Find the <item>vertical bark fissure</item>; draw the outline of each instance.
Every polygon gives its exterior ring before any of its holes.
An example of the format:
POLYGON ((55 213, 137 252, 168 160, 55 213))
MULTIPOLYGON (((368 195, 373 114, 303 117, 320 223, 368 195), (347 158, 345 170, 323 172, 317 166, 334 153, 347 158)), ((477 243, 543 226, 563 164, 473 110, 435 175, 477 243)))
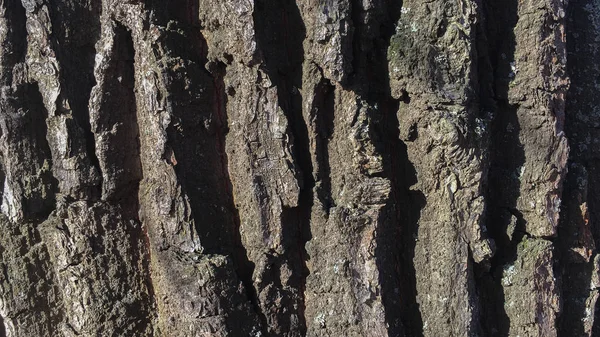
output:
POLYGON ((480 266, 477 271, 477 285, 481 295, 482 315, 481 321, 485 332, 493 336, 506 336, 528 332, 534 335, 552 336, 556 334, 556 319, 560 313, 558 285, 555 279, 555 250, 552 238, 556 235, 557 221, 568 149, 563 132, 565 77, 564 27, 561 22, 565 12, 561 1, 548 1, 542 6, 530 1, 493 1, 483 3, 485 31, 493 77, 481 76, 493 83, 494 115, 491 125, 491 145, 487 192, 488 206, 486 221, 498 249, 489 266, 480 266), (547 315, 534 332, 527 322, 541 315, 547 315), (545 295, 537 299, 522 299, 522 291, 545 295), (513 278, 516 272, 520 278, 530 274, 535 282, 518 281, 513 278), (523 311, 530 312, 525 317, 523 311), (535 260, 535 269, 531 264, 535 260))
POLYGON ((283 207, 281 216, 282 232, 285 254, 282 258, 291 265, 293 275, 289 285, 296 289, 299 299, 298 316, 300 320, 297 333, 301 335, 306 335, 306 319, 304 313, 304 292, 307 273, 305 244, 310 236, 310 218, 313 205, 313 191, 315 184, 309 146, 308 130, 302 115, 302 64, 304 60, 304 49, 302 44, 306 35, 306 31, 296 3, 292 1, 271 2, 260 0, 255 3, 254 19, 258 48, 263 52, 266 70, 277 89, 278 103, 287 119, 290 132, 293 138, 294 162, 287 165, 297 165, 299 169, 297 178, 300 184, 300 193, 297 207, 283 207))
POLYGON ((46 112, 37 83, 31 83, 27 77, 25 64, 28 42, 25 9, 19 1, 1 1, 0 6, 0 63, 0 122, 2 145, 2 212, 11 219, 1 216, 0 250, 1 266, 0 286, 2 301, 0 316, 0 336, 54 334, 56 330, 56 319, 61 310, 58 299, 54 292, 53 277, 44 243, 40 239, 37 227, 55 207, 56 183, 51 174, 52 164, 47 138, 46 112))
MULTIPOLYGON (((226 91, 223 79, 226 71, 226 64, 212 65, 210 75, 213 80, 214 90, 215 110, 217 118, 217 129, 216 133, 217 143, 217 151, 220 155, 221 171, 224 177, 223 181, 224 187, 227 193, 227 203, 230 210, 231 221, 233 225, 232 230, 232 241, 231 254, 235 265, 236 273, 244 287, 246 296, 252 305, 252 308, 261 322, 263 328, 262 332, 266 334, 267 319, 261 309, 255 287, 254 288, 252 277, 254 269, 254 264, 248 258, 247 251, 242 242, 240 230, 240 221, 239 212, 234 203, 234 198, 231 178, 228 169, 228 160, 225 141, 228 131, 228 117, 226 109, 228 95, 236 95, 232 88, 228 94, 226 91)), ((207 47, 204 41, 203 46, 207 47)))
MULTIPOLYGON (((139 183, 142 178, 140 152, 140 143, 135 92, 136 83, 134 73, 135 48, 131 31, 119 23, 110 20, 102 25, 102 39, 99 43, 101 54, 94 66, 94 75, 97 82, 90 91, 90 131, 96 139, 96 156, 103 175, 101 200, 90 198, 90 194, 72 194, 62 202, 49 220, 42 225, 44 241, 49 242, 50 257, 55 269, 58 282, 65 297, 80 297, 77 301, 70 299, 64 302, 65 320, 60 329, 65 333, 88 334, 149 335, 152 330, 152 313, 154 296, 149 275, 148 263, 143 231, 139 219, 139 183), (93 318, 104 315, 106 321, 97 321, 93 318)), ((73 148, 80 150, 82 133, 74 129, 60 130, 57 126, 56 134, 59 141, 54 143, 56 153, 63 153, 61 140, 73 136, 73 148)), ((80 159, 88 154, 84 150, 72 155, 67 148, 67 155, 80 159)), ((58 127, 63 120, 61 115, 70 113, 70 109, 56 115, 58 127)), ((65 167, 68 172, 71 167, 68 158, 58 157, 68 163, 65 167)), ((68 80, 61 79, 61 87, 68 87, 68 80)), ((94 165, 87 160, 87 169, 94 165)), ((84 186, 72 186, 77 189, 84 186)))
MULTIPOLYGON (((117 72, 117 80, 125 92, 126 97, 118 100, 125 108, 121 117, 123 118, 120 131, 126 138, 122 141, 127 147, 126 160, 116 165, 123 165, 122 169, 126 175, 124 182, 114 193, 115 203, 120 207, 123 217, 129 220, 127 231, 130 235, 130 242, 132 249, 133 261, 136 261, 141 268, 139 272, 146 296, 142 300, 142 304, 137 308, 139 320, 138 330, 140 334, 154 331, 153 321, 154 309, 156 305, 156 296, 150 272, 151 264, 151 252, 146 225, 140 221, 140 183, 143 177, 141 158, 141 146, 137 104, 135 92, 136 83, 135 72, 135 64, 136 53, 132 33, 125 27, 117 23, 116 34, 117 53, 116 57, 119 61, 117 72)), ((119 334, 125 334, 128 332, 124 331, 119 334)))
POLYGON ((14 221, 26 219, 43 221, 54 208, 56 187, 56 182, 51 175, 52 165, 48 143, 46 139, 47 129, 46 122, 47 112, 44 107, 38 85, 29 81, 24 65, 27 49, 26 15, 23 7, 19 3, 12 1, 3 3, 4 19, 7 26, 3 37, 2 64, 0 103, 2 112, 1 123, 3 144, 2 163, 5 178, 3 190, 2 212, 14 221))
POLYGON ((481 321, 484 332, 493 336, 508 336, 510 323, 505 307, 505 298, 502 277, 503 268, 514 263, 517 258, 517 246, 525 236, 525 221, 517 208, 520 186, 519 171, 526 161, 519 136, 521 131, 517 114, 518 107, 509 103, 508 91, 510 82, 514 76, 515 52, 515 30, 518 20, 518 1, 493 1, 483 3, 484 21, 490 59, 493 85, 494 115, 490 128, 491 136, 489 182, 487 194, 489 198, 488 203, 487 221, 491 236, 497 245, 497 252, 491 261, 488 271, 478 269, 478 273, 482 273, 477 281, 481 299, 482 313, 481 321))
POLYGON ((567 58, 568 71, 571 83, 567 96, 565 120, 565 132, 569 140, 571 151, 561 211, 561 220, 558 231, 558 245, 561 253, 559 264, 561 271, 563 290, 562 294, 563 310, 559 323, 559 336, 595 336, 600 334, 600 306, 598 302, 600 282, 598 275, 600 271, 600 257, 597 249, 600 242, 600 229, 596 222, 600 215, 600 202, 595 193, 599 184, 598 178, 599 156, 596 143, 599 135, 600 118, 597 111, 600 103, 597 92, 597 79, 599 72, 596 63, 599 55, 600 27, 600 7, 597 2, 585 0, 569 2, 566 14, 567 58))
MULTIPOLYGON (((313 104, 309 113, 305 118, 306 120, 305 125, 310 123, 314 124, 315 133, 314 138, 314 159, 315 163, 313 173, 315 184, 314 188, 315 194, 314 198, 318 199, 328 217, 331 208, 336 206, 332 197, 331 174, 329 147, 329 143, 332 137, 334 128, 335 88, 330 81, 324 78, 322 69, 315 65, 321 78, 314 91, 313 104)), ((308 233, 306 240, 309 241, 311 235, 308 233)))
MULTIPOLYGON (((177 221, 177 226, 186 225, 191 236, 185 239, 187 247, 167 246, 164 253, 157 254, 158 264, 163 264, 174 254, 183 259, 175 263, 186 265, 181 271, 170 271, 168 275, 160 275, 161 281, 183 282, 189 296, 184 299, 192 305, 181 309, 166 296, 160 300, 165 315, 190 321, 191 328, 222 333, 223 329, 235 334, 260 333, 263 328, 250 304, 257 308, 251 280, 253 266, 249 262, 240 238, 238 211, 234 204, 225 148, 225 137, 228 132, 228 118, 226 110, 228 95, 235 95, 234 91, 226 87, 223 79, 228 71, 225 63, 207 61, 208 50, 199 16, 200 5, 198 0, 190 0, 183 3, 152 1, 152 25, 162 33, 159 40, 153 42, 164 84, 169 119, 164 147, 161 159, 171 166, 168 174, 174 173, 173 186, 164 186, 170 189, 176 189, 175 204, 177 211, 169 221, 177 221), (213 264, 212 268, 218 275, 207 275, 203 269, 194 269, 200 264, 213 264), (195 283, 189 283, 192 277, 201 278, 210 285, 200 287, 195 283), (226 301, 230 301, 229 308, 222 307, 226 301), (218 279, 228 274, 229 280, 218 279)), ((163 290, 170 297, 181 296, 175 289, 163 290)), ((167 320, 166 325, 174 325, 174 320, 167 320)), ((172 266, 160 266, 168 271, 172 266)), ((151 211, 152 205, 144 205, 151 211)))
POLYGON ((7 337, 6 334, 6 329, 4 324, 4 320, 2 316, 0 314, 0 337, 7 337))
POLYGON ((2 86, 11 86, 13 81, 13 67, 20 62, 24 62, 27 48, 27 40, 26 19, 25 10, 19 1, 4 1, 0 4, 2 8, 2 25, 4 29, 5 35, 1 37, 2 50, 0 76, 2 86))
POLYGON ((491 66, 495 105, 494 117, 491 126, 491 147, 488 195, 488 216, 487 220, 491 235, 497 246, 497 252, 491 261, 490 271, 483 274, 478 282, 481 297, 482 313, 482 326, 485 332, 491 335, 507 336, 510 322, 504 307, 505 300, 503 287, 501 282, 503 266, 513 264, 517 257, 517 244, 523 240, 525 227, 523 217, 517 209, 517 198, 519 197, 520 181, 515 173, 521 168, 525 160, 519 136, 520 130, 517 114, 518 107, 510 105, 508 99, 509 82, 514 75, 510 65, 514 64, 515 42, 514 30, 518 20, 517 11, 517 1, 501 2, 496 1, 484 4, 486 30, 491 58, 491 66), (514 236, 509 237, 506 232, 513 225, 514 236))
POLYGON ((188 1, 186 6, 168 5, 166 11, 167 30, 169 38, 165 40, 166 51, 172 58, 173 67, 168 87, 173 108, 173 119, 167 130, 169 146, 172 152, 172 158, 166 152, 166 160, 173 165, 186 195, 189 200, 196 231, 205 253, 212 253, 229 255, 234 253, 235 228, 235 209, 232 204, 230 186, 225 157, 224 141, 227 118, 224 111, 226 103, 225 89, 221 79, 225 72, 225 66, 215 66, 208 71, 203 67, 207 62, 205 52, 206 43, 200 31, 200 21, 192 13, 197 12, 198 0, 188 1))
POLYGON ((360 1, 352 1, 352 14, 354 26, 353 61, 354 74, 350 79, 350 86, 367 101, 368 105, 373 107, 371 116, 374 128, 371 132, 371 138, 377 152, 382 156, 383 168, 381 175, 391 181, 391 190, 385 205, 381 210, 377 221, 379 226, 375 229, 377 244, 375 255, 387 328, 388 336, 419 336, 418 329, 408 330, 404 323, 412 327, 414 318, 417 326, 420 319, 418 309, 410 306, 416 295, 411 290, 410 283, 402 277, 404 268, 409 270, 413 260, 402 259, 407 252, 410 256, 410 245, 398 245, 398 242, 407 243, 401 238, 411 231, 411 216, 418 218, 418 201, 406 196, 412 179, 417 178, 408 171, 411 164, 404 150, 405 146, 400 138, 398 120, 396 114, 400 103, 398 99, 392 97, 390 85, 388 53, 392 37, 401 14, 402 1, 382 1, 379 8, 364 8, 360 1))
MULTIPOLYGON (((63 99, 68 100, 69 106, 58 108, 70 109, 75 120, 83 133, 83 139, 86 153, 93 167, 100 172, 100 164, 96 152, 95 139, 91 128, 89 108, 88 104, 92 88, 96 85, 94 74, 94 65, 96 52, 95 43, 99 40, 100 34, 101 0, 92 0, 86 3, 73 2, 68 4, 61 1, 51 3, 49 10, 53 29, 53 46, 56 51, 57 60, 61 67, 60 79, 62 88, 61 94, 63 99)), ((60 105, 64 102, 56 102, 60 105)))
POLYGON ((135 86, 134 67, 135 52, 131 32, 121 24, 115 22, 113 49, 109 67, 104 70, 104 81, 100 87, 102 94, 110 93, 102 97, 100 105, 94 113, 93 130, 98 141, 96 141, 100 168, 106 177, 103 181, 102 198, 121 206, 127 218, 138 219, 137 192, 142 175, 140 153, 140 141, 136 101, 134 90, 135 86), (117 112, 112 114, 105 113, 107 111, 117 112))

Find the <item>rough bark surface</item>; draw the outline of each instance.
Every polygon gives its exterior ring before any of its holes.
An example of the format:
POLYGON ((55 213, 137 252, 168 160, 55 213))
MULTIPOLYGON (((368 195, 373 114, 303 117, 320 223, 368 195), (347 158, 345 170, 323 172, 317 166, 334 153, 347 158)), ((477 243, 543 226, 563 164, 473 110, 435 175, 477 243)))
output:
POLYGON ((51 336, 397 336, 401 337, 476 336, 600 336, 600 226, 595 221, 600 218, 600 112, 599 107, 600 1, 594 0, 207 0, 0 0, 0 337, 51 336))

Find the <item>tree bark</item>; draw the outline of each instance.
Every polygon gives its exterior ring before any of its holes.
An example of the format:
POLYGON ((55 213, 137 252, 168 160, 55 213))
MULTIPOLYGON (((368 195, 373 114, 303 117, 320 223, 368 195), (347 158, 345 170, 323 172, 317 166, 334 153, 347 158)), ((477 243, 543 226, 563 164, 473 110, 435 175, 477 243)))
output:
POLYGON ((600 258, 596 247, 600 237, 600 198, 594 192, 600 184, 600 96, 598 92, 600 45, 600 2, 591 0, 223 0, 0 0, 0 193, 0 336, 386 336, 427 337, 450 336, 600 336, 600 258))

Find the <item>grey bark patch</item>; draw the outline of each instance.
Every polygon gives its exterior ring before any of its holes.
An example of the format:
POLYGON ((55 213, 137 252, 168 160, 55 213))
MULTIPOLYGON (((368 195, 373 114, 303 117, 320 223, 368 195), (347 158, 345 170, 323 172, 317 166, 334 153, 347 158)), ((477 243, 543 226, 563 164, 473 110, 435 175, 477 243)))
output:
POLYGON ((297 0, 73 1, 0 1, 0 154, 4 218, 0 224, 0 337, 61 335, 220 336, 527 336, 596 335, 598 289, 597 218, 596 63, 600 18, 595 1, 537 1, 297 0), (567 64, 574 84, 568 91, 567 64))

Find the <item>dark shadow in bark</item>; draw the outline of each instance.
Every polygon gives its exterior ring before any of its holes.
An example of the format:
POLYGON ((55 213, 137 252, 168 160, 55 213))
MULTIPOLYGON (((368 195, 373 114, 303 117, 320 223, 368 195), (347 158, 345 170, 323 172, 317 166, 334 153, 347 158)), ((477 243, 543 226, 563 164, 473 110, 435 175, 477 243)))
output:
MULTIPOLYGON (((61 83, 61 96, 68 100, 73 116, 83 133, 82 137, 72 137, 71 142, 83 142, 86 144, 76 145, 71 146, 83 146, 93 166, 100 172, 99 161, 95 152, 95 140, 91 129, 88 105, 92 88, 96 85, 94 70, 96 52, 95 45, 101 34, 100 20, 102 7, 101 0, 75 1, 51 0, 48 5, 52 23, 53 47, 61 69, 60 77, 61 83)), ((59 103, 58 110, 60 115, 62 107, 59 103)))
MULTIPOLYGON (((228 66, 221 62, 207 63, 208 46, 201 32, 202 24, 199 20, 199 0, 176 1, 172 0, 151 0, 148 4, 151 9, 151 20, 166 28, 166 36, 159 42, 175 64, 168 65, 169 72, 167 84, 173 109, 172 121, 167 129, 169 149, 167 149, 165 160, 175 166, 175 170, 184 194, 188 197, 198 236, 206 254, 221 254, 230 256, 234 262, 237 275, 243 284, 248 298, 264 326, 265 319, 258 304, 258 298, 252 282, 252 276, 255 266, 248 258, 241 239, 239 214, 233 199, 232 185, 228 169, 228 160, 225 146, 228 129, 227 100, 228 94, 235 95, 234 91, 227 93, 223 80, 228 66)), ((228 324, 245 321, 248 317, 229 317, 228 324)), ((239 327, 230 325, 230 332, 239 331, 239 327)))
MULTIPOLYGON (((381 235, 382 244, 375 255, 388 258, 378 263, 380 270, 393 270, 396 274, 383 283, 384 289, 389 294, 383 299, 390 303, 386 305, 387 321, 393 326, 389 319, 397 319, 396 325, 402 324, 405 336, 423 337, 423 323, 417 297, 416 271, 414 266, 415 250, 421 210, 426 206, 426 199, 422 191, 410 189, 417 181, 416 169, 408 159, 407 145, 400 139, 398 118, 397 117, 398 105, 394 104, 392 108, 388 108, 383 123, 387 128, 388 135, 386 145, 386 151, 391 169, 392 192, 390 201, 387 206, 380 221, 387 224, 386 234, 381 235), (390 258, 389 250, 393 250, 395 255, 390 258)), ((400 336, 397 330, 389 329, 390 336, 400 336)))
POLYGON ((210 72, 204 67, 206 63, 206 43, 200 31, 201 27, 198 18, 198 0, 186 0, 185 3, 170 1, 157 1, 152 12, 157 23, 165 28, 165 34, 158 42, 169 57, 164 67, 167 72, 166 80, 172 112, 172 120, 167 129, 168 141, 164 159, 173 166, 184 193, 189 199, 192 218, 205 253, 229 255, 233 253, 235 232, 234 209, 228 172, 225 160, 225 135, 227 131, 226 102, 222 80, 226 70, 226 64, 210 64, 210 72))
POLYGON ((333 136, 334 128, 335 88, 328 80, 323 77, 321 81, 316 88, 314 93, 313 104, 315 110, 310 112, 310 118, 314 118, 315 128, 316 126, 315 144, 316 148, 315 155, 316 164, 315 181, 315 187, 316 195, 325 211, 328 217, 331 208, 335 206, 333 198, 331 194, 331 170, 329 162, 329 150, 328 145, 330 140, 333 136))
POLYGON ((0 337, 6 337, 6 331, 4 323, 4 320, 2 316, 0 316, 0 337))
POLYGON ((600 244, 600 227, 596 224, 600 216, 600 199, 596 191, 600 189, 598 152, 596 145, 592 142, 600 137, 600 132, 597 126, 600 120, 596 110, 600 103, 597 86, 599 73, 596 62, 600 56, 599 43, 600 36, 595 19, 600 9, 596 1, 588 0, 575 0, 569 2, 566 16, 567 68, 571 83, 567 94, 565 120, 565 133, 569 141, 570 152, 569 159, 569 170, 564 184, 563 201, 561 209, 558 243, 562 253, 560 263, 563 280, 563 312, 559 319, 559 333, 563 336, 584 336, 585 322, 594 319, 591 336, 600 336, 600 303, 596 302, 595 308, 591 308, 591 303, 587 302, 588 297, 600 289, 593 288, 594 260, 598 252, 597 248, 600 244), (576 247, 590 248, 595 245, 590 262, 574 260, 570 249, 576 247), (587 202, 588 219, 584 219, 580 206, 583 202, 587 202), (589 231, 593 238, 584 238, 584 242, 580 242, 583 233, 589 231))
MULTIPOLYGON (((305 248, 306 242, 311 239, 310 223, 315 183, 309 145, 309 133, 302 114, 302 97, 300 91, 302 84, 302 65, 304 61, 303 42, 306 36, 306 30, 296 2, 292 0, 271 1, 267 0, 256 0, 253 14, 258 48, 263 54, 266 70, 271 80, 276 86, 280 106, 287 118, 289 125, 289 130, 293 137, 293 150, 294 160, 299 170, 298 180, 301 186, 298 206, 294 208, 284 208, 282 215, 282 232, 283 244, 287 255, 283 257, 293 269, 291 286, 297 289, 301 302, 297 312, 300 321, 296 327, 292 326, 293 322, 286 321, 289 317, 279 316, 291 329, 306 335, 304 294, 305 284, 308 271, 306 264, 307 254, 305 248)), ((285 306, 293 308, 295 303, 289 303, 285 306)))
MULTIPOLYGON (((600 247, 600 226, 597 225, 597 219, 600 219, 600 198, 596 192, 596 191, 600 191, 600 160, 596 159, 592 159, 587 162, 589 166, 589 186, 588 190, 592 192, 588 196, 588 205, 589 223, 592 227, 591 229, 596 248, 593 258, 598 255, 598 247, 600 247)), ((600 301, 597 301, 594 310, 594 323, 592 329, 592 336, 600 336, 600 301)), ((593 272, 587 283, 588 288, 592 286, 593 274, 598 272, 593 268, 593 263, 592 261, 590 268, 593 272)), ((580 320, 587 317, 586 308, 579 308, 583 314, 580 318, 580 320)), ((596 82, 593 81, 594 75, 590 79, 593 88, 596 88, 596 82)), ((594 92, 591 97, 598 98, 597 91, 594 92)), ((589 290, 599 292, 600 288, 593 288, 589 290)), ((582 285, 585 284, 585 280, 582 280, 582 285)), ((600 135, 596 134, 598 138, 600 135)), ((598 132, 596 128, 595 132, 598 132)), ((597 29, 595 32, 598 33, 597 29)), ((597 47, 597 42, 595 42, 597 47)))
POLYGON ((0 85, 4 85, 11 86, 13 79, 13 73, 12 69, 18 62, 24 62, 27 50, 27 43, 26 18, 25 9, 19 1, 4 1, 2 5, 4 13, 4 19, 8 28, 5 39, 0 47, 2 48, 2 69, 0 72, 0 85))
MULTIPOLYGON (((266 335, 267 320, 259 305, 258 295, 254 286, 252 278, 255 267, 254 263, 248 259, 247 251, 242 242, 240 227, 240 221, 239 212, 234 202, 233 193, 233 188, 228 169, 228 159, 226 151, 226 136, 228 132, 228 124, 227 101, 228 95, 234 95, 234 92, 227 93, 225 88, 224 79, 226 72, 226 64, 220 62, 209 66, 210 74, 212 80, 214 92, 213 96, 215 119, 215 132, 214 137, 219 161, 217 165, 221 173, 221 180, 219 183, 225 191, 225 198, 224 203, 226 211, 226 220, 230 228, 226 229, 228 233, 230 241, 229 246, 225 247, 225 252, 231 255, 235 265, 236 273, 244 286, 246 295, 251 304, 253 309, 261 323, 262 329, 262 333, 266 335)), ((237 317, 233 317, 231 322, 240 322, 248 318, 237 317)), ((203 47, 197 50, 204 52, 207 51, 206 41, 202 40, 203 47)), ((231 326, 229 331, 237 331, 237 327, 231 326)), ((207 55, 203 54, 204 61, 207 55)), ((198 231, 200 236, 202 231, 198 231)))
MULTIPOLYGON (((525 235, 525 223, 522 216, 516 208, 520 192, 520 171, 526 160, 519 137, 521 131, 518 116, 518 105, 510 105, 508 95, 509 85, 515 75, 511 67, 514 61, 515 43, 514 29, 518 21, 518 0, 496 0, 483 3, 484 21, 488 44, 488 53, 494 77, 494 98, 496 102, 496 110, 491 125, 490 165, 487 190, 488 204, 486 222, 490 235, 496 242, 497 250, 489 266, 475 266, 476 282, 480 298, 482 332, 490 336, 508 336, 510 323, 504 304, 505 300, 504 289, 501 282, 504 266, 512 264, 516 260, 517 246, 525 235), (514 226, 514 234, 508 235, 509 226, 514 226)), ((482 76, 483 81, 490 76, 482 76)), ((482 92, 484 99, 486 94, 482 92)))
POLYGON ((392 185, 391 195, 378 220, 376 259, 382 290, 381 294, 390 336, 411 336, 418 337, 423 335, 423 324, 417 301, 416 281, 414 265, 415 242, 421 210, 426 203, 422 192, 409 189, 417 182, 416 172, 408 157, 406 144, 400 139, 397 114, 401 104, 410 104, 409 97, 402 103, 391 96, 387 51, 401 13, 402 1, 384 0, 384 6, 366 11, 362 7, 361 1, 355 0, 352 3, 352 18, 354 23, 353 64, 354 72, 349 81, 349 86, 365 99, 371 108, 371 117, 374 127, 371 133, 371 138, 377 150, 382 156, 384 168, 383 176, 389 179, 392 185), (379 22, 368 22, 375 19, 379 22))
MULTIPOLYGON (((114 180, 114 184, 106 194, 106 201, 120 208, 120 215, 126 224, 127 237, 120 239, 130 241, 124 247, 132 247, 126 254, 134 261, 143 267, 133 276, 139 278, 144 296, 138 300, 127 304, 125 308, 134 323, 128 327, 137 333, 144 333, 152 323, 151 312, 154 305, 154 290, 150 275, 149 246, 145 241, 145 234, 139 219, 139 188, 142 177, 142 170, 140 154, 141 145, 139 136, 138 115, 135 93, 135 52, 132 34, 126 27, 119 23, 115 23, 113 47, 113 53, 110 57, 110 63, 102 90, 105 94, 102 99, 100 113, 96 122, 101 132, 113 131, 103 136, 102 146, 108 147, 111 152, 110 158, 101 157, 102 161, 107 161, 111 171, 110 175, 114 180)), ((116 230, 115 223, 109 223, 108 231, 116 230)), ((105 238, 105 233, 97 233, 98 238, 105 238)), ((117 279, 125 280, 126 275, 118 275, 117 279)), ((127 333, 120 331, 117 335, 122 335, 127 333)), ((111 254, 111 252, 102 252, 101 254, 111 254)), ((100 225, 98 229, 104 230, 100 225)))
POLYGON ((47 114, 39 88, 37 83, 23 83, 16 86, 14 92, 7 91, 0 94, 0 124, 2 128, 2 132, 8 147, 13 153, 4 153, 3 163, 12 163, 10 173, 12 181, 19 181, 22 189, 21 201, 25 219, 42 222, 55 209, 55 195, 58 184, 51 171, 51 155, 49 146, 46 138, 47 132, 46 118, 47 114))
POLYGON ((31 156, 22 162, 24 164, 29 163, 38 168, 42 168, 46 160, 49 164, 48 171, 31 172, 31 177, 35 177, 37 184, 32 182, 31 191, 26 191, 33 197, 29 197, 24 207, 25 213, 31 216, 31 220, 38 220, 41 222, 46 219, 55 208, 56 199, 56 193, 58 189, 58 182, 51 173, 52 161, 51 153, 47 139, 47 113, 39 87, 37 83, 28 83, 19 87, 15 95, 17 98, 17 107, 22 108, 26 115, 21 121, 23 129, 15 133, 12 138, 21 144, 21 137, 31 137, 31 149, 23 153, 31 156))
POLYGON ((105 156, 101 160, 106 161, 105 170, 110 170, 110 175, 114 181, 110 185, 103 193, 106 199, 120 206, 126 219, 138 219, 138 196, 139 184, 142 177, 139 131, 135 91, 134 59, 135 55, 134 45, 131 32, 125 27, 117 22, 115 29, 115 36, 112 59, 102 90, 106 92, 102 100, 101 110, 96 123, 101 132, 108 132, 103 137, 103 146, 111 148, 111 157, 105 156))
POLYGON ((589 219, 585 219, 583 211, 580 207, 582 202, 587 201, 588 186, 582 186, 580 182, 588 182, 587 172, 582 168, 571 163, 565 180, 558 231, 557 247, 560 254, 559 264, 562 273, 561 278, 563 283, 561 298, 563 302, 563 309, 558 321, 558 328, 561 336, 586 336, 585 329, 585 318, 589 316, 585 313, 588 308, 587 300, 592 291, 597 291, 597 289, 591 289, 592 281, 592 275, 594 267, 593 260, 594 256, 587 262, 580 256, 570 250, 576 247, 583 247, 586 251, 593 243, 586 240, 585 236, 588 229, 589 219))
MULTIPOLYGON (((47 115, 42 96, 36 83, 23 83, 24 71, 23 67, 17 65, 24 62, 27 51, 27 38, 25 9, 18 1, 7 1, 2 4, 7 27, 6 37, 2 42, 2 67, 0 83, 3 87, 0 93, 0 115, 2 122, 3 136, 8 144, 15 149, 15 153, 8 153, 5 161, 17 162, 19 167, 14 168, 20 172, 13 172, 13 180, 28 179, 23 185, 29 185, 29 189, 22 197, 24 214, 26 219, 43 221, 54 208, 57 182, 51 174, 51 158, 50 151, 46 137, 47 131, 46 119, 47 115), (47 170, 41 170, 46 159, 50 164, 47 170)), ((3 190, 6 169, 3 169, 1 185, 3 190)))

